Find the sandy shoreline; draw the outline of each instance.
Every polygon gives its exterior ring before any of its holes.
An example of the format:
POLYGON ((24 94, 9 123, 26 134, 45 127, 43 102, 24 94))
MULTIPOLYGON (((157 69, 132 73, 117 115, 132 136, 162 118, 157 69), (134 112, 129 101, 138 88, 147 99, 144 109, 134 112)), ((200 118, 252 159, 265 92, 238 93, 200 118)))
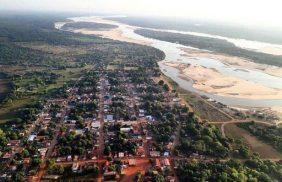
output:
MULTIPOLYGON (((71 31, 75 33, 80 33, 90 35, 96 35, 104 38, 108 38, 114 40, 122 41, 126 42, 139 44, 144 45, 150 45, 151 43, 146 41, 136 40, 138 39, 133 39, 129 38, 124 35, 123 34, 122 27, 121 29, 120 24, 110 20, 106 20, 100 17, 90 17, 86 19, 88 20, 86 21, 90 22, 103 23, 108 24, 112 24, 118 26, 118 28, 111 29, 102 31, 97 31, 89 29, 76 29, 71 31)), ((70 20, 79 21, 85 21, 85 20, 77 18, 74 18, 70 20)))
POLYGON ((190 65, 181 63, 169 62, 165 62, 164 64, 171 67, 177 68, 180 72, 180 76, 183 78, 186 78, 194 80, 193 87, 199 90, 209 93, 216 94, 222 96, 238 98, 253 99, 282 99, 282 90, 274 89, 262 86, 258 84, 250 82, 234 77, 223 75, 216 70, 207 68, 197 65, 190 65))
POLYGON ((126 42, 139 44, 146 45, 151 45, 147 42, 146 42, 138 40, 128 38, 122 35, 123 34, 121 30, 118 28, 115 29, 102 31, 96 31, 88 29, 80 29, 72 30, 72 32, 76 33, 80 33, 88 35, 95 35, 99 36, 103 38, 108 38, 114 40, 122 41, 126 42))
POLYGON ((231 56, 226 55, 212 52, 197 49, 181 48, 185 53, 184 56, 186 56, 192 58, 201 57, 213 59, 218 60, 226 64, 231 65, 238 68, 239 69, 251 69, 261 71, 270 75, 276 76, 278 77, 282 77, 282 68, 280 67, 273 66, 264 64, 255 63, 245 59, 239 57, 231 56))
POLYGON ((258 48, 259 52, 275 55, 282 55, 282 48, 278 47, 264 47, 259 49, 258 48))

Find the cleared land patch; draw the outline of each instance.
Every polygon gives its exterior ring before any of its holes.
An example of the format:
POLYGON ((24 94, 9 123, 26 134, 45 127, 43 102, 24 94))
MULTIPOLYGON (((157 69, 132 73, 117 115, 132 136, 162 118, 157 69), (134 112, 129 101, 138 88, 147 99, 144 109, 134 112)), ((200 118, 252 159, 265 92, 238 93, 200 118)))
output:
POLYGON ((3 101, 3 100, 7 94, 8 92, 9 94, 10 89, 10 85, 9 80, 5 79, 1 79, 0 77, 0 102, 3 101))
POLYGON ((261 158, 280 159, 282 158, 282 155, 271 146, 259 140, 254 136, 253 136, 247 131, 236 126, 236 124, 227 124, 225 127, 225 132, 228 137, 235 138, 239 138, 243 140, 251 149, 254 152, 258 153, 261 157, 261 158))

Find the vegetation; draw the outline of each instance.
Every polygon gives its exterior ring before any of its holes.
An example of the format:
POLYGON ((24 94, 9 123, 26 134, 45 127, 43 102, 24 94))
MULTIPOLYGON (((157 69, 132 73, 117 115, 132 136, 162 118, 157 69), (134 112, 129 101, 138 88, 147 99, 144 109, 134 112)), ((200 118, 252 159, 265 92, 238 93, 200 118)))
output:
POLYGON ((225 162, 221 162, 217 161, 202 163, 196 162, 181 164, 180 165, 177 170, 177 174, 180 181, 240 181, 272 181, 273 178, 279 181, 282 179, 282 174, 281 172, 282 166, 280 163, 276 163, 269 161, 263 161, 254 157, 253 159, 248 160, 243 164, 239 162, 232 160, 225 162))
POLYGON ((60 155, 66 156, 67 155, 84 155, 88 149, 92 149, 93 145, 92 139, 93 141, 93 135, 92 137, 91 133, 86 133, 83 135, 76 135, 75 132, 72 132, 67 135, 60 138, 58 142, 60 155))
POLYGON ((197 121, 197 120, 191 117, 187 119, 185 123, 183 123, 183 126, 180 132, 180 144, 177 148, 178 151, 183 154, 190 155, 193 153, 203 154, 205 155, 224 158, 225 157, 229 156, 231 149, 231 145, 230 147, 231 142, 226 138, 222 136, 222 134, 219 129, 215 126, 207 125, 205 126, 197 121))
MULTIPOLYGON (((160 71, 156 61, 164 59, 164 53, 151 47, 110 40, 97 37, 63 32, 53 28, 53 22, 60 20, 53 17, 18 18, 0 17, 0 64, 5 66, 0 68, 10 81, 11 89, 9 94, 1 105, 0 116, 1 121, 5 119, 0 130, 0 156, 7 156, 5 163, 1 163, 0 170, 11 176, 12 181, 21 181, 27 176, 35 175, 38 171, 44 155, 48 159, 47 153, 52 152, 51 156, 56 157, 62 162, 66 160, 80 163, 84 159, 94 159, 100 157, 100 145, 105 145, 104 154, 110 158, 118 156, 130 157, 137 154, 141 156, 149 152, 154 154, 165 153, 172 156, 171 151, 173 147, 178 157, 193 155, 214 158, 227 158, 234 149, 232 140, 223 136, 218 128, 199 121, 187 107, 182 105, 175 90, 171 89, 168 84, 163 81, 155 83, 152 78, 160 76, 160 71), (104 110, 102 115, 107 121, 102 124, 103 134, 100 129, 102 123, 98 120, 99 104, 99 91, 103 91, 104 110), (148 135, 148 142, 144 145, 144 137, 148 135), (24 149, 14 151, 12 147, 20 147, 24 149), (132 122, 138 118, 143 118, 141 122, 132 122), (53 147, 53 138, 58 141, 53 147), (105 144, 100 144, 100 139, 104 140, 105 144), (8 110, 2 113, 2 108, 8 110), (48 151, 51 145, 54 149, 48 151), (11 169, 16 165, 16 170, 11 169), (175 141, 176 146, 171 145, 175 141)), ((248 179, 250 181, 267 181, 271 178, 281 180, 281 165, 254 157, 243 164, 232 161, 214 161, 201 158, 202 162, 196 163, 180 164, 177 169, 177 173, 182 181, 216 180, 216 176, 225 181, 248 179)), ((80 165, 77 170, 60 166, 55 160, 48 160, 47 165, 47 173, 60 175, 65 178, 73 176, 86 175, 96 178, 100 169, 95 165, 80 165)), ((148 170, 144 178, 148 181, 164 181, 174 173, 167 168, 154 170, 148 170)), ((103 166, 104 172, 121 173, 124 161, 120 160, 110 161, 103 166)), ((241 157, 246 158, 252 157, 248 149, 242 145, 236 149, 241 157)), ((142 176, 138 175, 135 179, 139 180, 142 176)))
POLYGON ((106 30, 117 28, 119 26, 114 25, 101 23, 89 22, 72 22, 70 23, 66 23, 62 28, 63 30, 76 29, 88 29, 101 31, 106 30))

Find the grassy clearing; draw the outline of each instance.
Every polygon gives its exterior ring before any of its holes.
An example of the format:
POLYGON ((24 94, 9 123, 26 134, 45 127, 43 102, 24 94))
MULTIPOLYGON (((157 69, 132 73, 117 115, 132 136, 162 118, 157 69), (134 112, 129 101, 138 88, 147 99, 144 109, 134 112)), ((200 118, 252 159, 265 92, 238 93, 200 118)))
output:
POLYGON ((47 91, 51 89, 56 88, 63 86, 66 82, 70 81, 70 80, 79 78, 82 74, 89 70, 93 67, 92 65, 88 65, 82 68, 68 68, 65 70, 52 71, 55 73, 61 75, 56 82, 56 84, 52 84, 47 87, 46 89, 47 91))
POLYGON ((32 96, 33 97, 20 98, 22 99, 15 100, 11 103, 7 103, 3 104, 0 108, 0 124, 6 123, 7 122, 13 119, 17 118, 17 111, 21 108, 29 104, 33 103, 36 99, 36 97, 32 96))
POLYGON ((136 67, 125 67, 124 70, 130 70, 128 71, 132 70, 133 71, 139 69, 136 67))
POLYGON ((282 154, 281 154, 277 151, 271 146, 259 140, 255 137, 253 136, 247 131, 238 127, 234 124, 229 124, 225 125, 225 133, 228 137, 233 138, 237 138, 241 139, 249 146, 252 151, 257 153, 262 157, 260 158, 280 159, 282 158, 282 154))
POLYGON ((7 93, 9 93, 10 89, 10 87, 9 80, 7 79, 1 79, 0 77, 0 102, 4 99, 7 93))
POLYGON ((117 70, 118 68, 118 66, 116 65, 108 65, 106 69, 109 71, 117 70))

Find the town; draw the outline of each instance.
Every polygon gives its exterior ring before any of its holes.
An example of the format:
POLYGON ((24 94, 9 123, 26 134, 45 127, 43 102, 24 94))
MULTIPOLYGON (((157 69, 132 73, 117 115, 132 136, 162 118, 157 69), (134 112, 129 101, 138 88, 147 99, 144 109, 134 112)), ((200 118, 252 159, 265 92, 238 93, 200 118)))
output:
MULTIPOLYGON (((124 71, 107 69, 102 71, 90 71, 73 83, 56 97, 48 99, 37 112, 35 122, 30 124, 20 135, 26 136, 27 140, 12 140, 6 145, 11 150, 2 157, 10 162, 11 156, 16 161, 23 160, 22 167, 32 179, 51 179, 68 172, 76 174, 87 173, 92 173, 93 177, 99 177, 105 180, 121 179, 125 181, 131 181, 139 171, 143 173, 150 168, 153 172, 147 178, 155 177, 158 173, 165 174, 166 179, 172 182, 175 178, 172 165, 172 152, 178 139, 174 128, 177 124, 176 119, 191 117, 187 107, 181 101, 174 92, 170 91, 169 86, 162 80, 156 83, 140 70, 128 70, 124 71)), ((7 170, 5 175, 10 175, 19 167, 16 163, 7 163, 7 170)), ((152 76, 159 73, 151 72, 152 76)))
MULTIPOLYGON (((33 114, 35 121, 29 124, 26 130, 18 134, 24 136, 22 140, 10 140, 6 147, 8 152, 3 155, 2 160, 6 161, 6 169, 2 176, 4 179, 20 169, 27 174, 29 181, 56 180, 62 176, 66 179, 89 179, 101 181, 132 181, 140 179, 147 181, 156 181, 160 178, 166 181, 177 181, 177 167, 184 165, 187 160, 211 161, 211 157, 226 158, 232 150, 230 141, 222 136, 216 127, 203 124, 194 114, 178 95, 164 80, 157 79, 160 73, 153 69, 146 71, 132 67, 123 69, 117 69, 109 65, 98 71, 94 69, 85 73, 78 80, 74 81, 41 104, 33 114), (186 138, 191 138, 195 143, 190 143, 186 138), (199 133, 204 139, 198 138, 199 133), (208 142, 207 144, 200 142, 208 142)), ((247 155, 243 152, 247 149, 242 146, 238 150, 241 155, 247 155)), ((26 113, 28 120, 31 114, 26 113)))
MULTIPOLYGON (((184 181, 281 181, 282 177, 281 149, 280 129, 270 122, 275 119, 273 115, 258 110, 252 111, 239 111, 203 96, 190 95, 162 73, 158 64, 165 56, 163 52, 151 47, 131 43, 116 41, 95 36, 64 32, 54 29, 52 20, 49 28, 40 17, 38 21, 29 21, 38 26, 39 38, 33 39, 37 34, 32 31, 14 32, 12 36, 21 38, 25 35, 25 43, 16 43, 12 40, 1 44, 7 50, 15 50, 15 55, 8 51, 1 52, 0 59, 11 62, 0 62, 3 66, 1 70, 11 82, 12 87, 10 92, 1 103, 1 109, 12 108, 0 114, 0 181, 119 181, 123 182, 134 181, 171 182, 184 181), (239 129, 252 133, 252 139, 259 135, 259 140, 271 140, 267 149, 272 149, 273 155, 265 157, 255 150, 253 146, 246 143, 238 133, 239 129), (27 57, 27 63, 21 61, 27 57), (14 63, 16 68, 10 68, 14 63)), ((17 24, 18 20, 11 19, 17 24)), ((14 30, 13 24, 9 29, 14 30)))

